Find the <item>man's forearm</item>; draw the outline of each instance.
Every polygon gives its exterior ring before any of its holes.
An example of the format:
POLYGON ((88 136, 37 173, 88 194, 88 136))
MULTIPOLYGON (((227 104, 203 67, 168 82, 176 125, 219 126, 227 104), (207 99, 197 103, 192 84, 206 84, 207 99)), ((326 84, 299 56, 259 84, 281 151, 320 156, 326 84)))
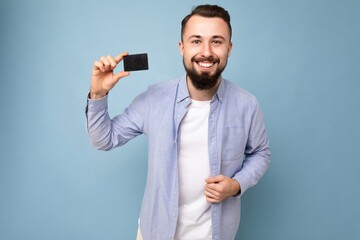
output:
POLYGON ((108 114, 107 107, 107 96, 97 100, 89 99, 86 111, 87 129, 90 139, 91 143, 96 149, 103 150, 109 150, 112 148, 111 139, 111 120, 108 114))

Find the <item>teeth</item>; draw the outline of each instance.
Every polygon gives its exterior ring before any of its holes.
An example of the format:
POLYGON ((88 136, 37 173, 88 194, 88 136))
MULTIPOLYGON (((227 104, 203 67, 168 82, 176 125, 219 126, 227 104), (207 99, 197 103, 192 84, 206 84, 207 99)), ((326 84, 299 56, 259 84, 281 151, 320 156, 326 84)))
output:
POLYGON ((212 66, 213 64, 214 63, 204 62, 199 62, 199 65, 202 67, 208 68, 212 66))

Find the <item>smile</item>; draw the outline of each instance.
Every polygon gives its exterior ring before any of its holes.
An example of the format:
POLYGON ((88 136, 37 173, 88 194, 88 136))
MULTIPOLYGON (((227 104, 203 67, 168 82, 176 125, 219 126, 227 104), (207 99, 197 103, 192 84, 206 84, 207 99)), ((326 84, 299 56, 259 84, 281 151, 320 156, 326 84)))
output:
POLYGON ((198 65, 204 68, 209 68, 213 66, 215 64, 212 62, 197 62, 198 65))
POLYGON ((219 62, 215 61, 210 61, 206 60, 208 61, 195 61, 196 65, 197 65, 201 68, 200 69, 207 71, 212 69, 216 64, 217 63, 219 62))

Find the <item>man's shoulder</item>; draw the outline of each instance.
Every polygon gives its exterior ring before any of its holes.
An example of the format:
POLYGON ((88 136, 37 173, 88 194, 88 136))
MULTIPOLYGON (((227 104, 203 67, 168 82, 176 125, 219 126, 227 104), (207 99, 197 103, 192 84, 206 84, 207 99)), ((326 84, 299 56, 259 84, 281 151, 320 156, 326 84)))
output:
POLYGON ((148 109, 149 105, 156 106, 163 106, 164 100, 164 99, 168 100, 173 99, 176 94, 177 87, 181 78, 177 78, 169 81, 156 83, 148 86, 147 90, 144 91, 134 98, 133 103, 134 105, 139 104, 137 105, 141 106, 148 109))
POLYGON ((247 90, 233 82, 225 79, 223 79, 225 83, 227 91, 228 91, 228 95, 232 98, 238 99, 243 101, 246 100, 253 102, 255 101, 256 103, 256 99, 255 95, 254 95, 247 90))
POLYGON ((180 80, 181 80, 181 77, 179 77, 174 79, 173 79, 169 81, 161 82, 153 84, 148 87, 148 91, 154 91, 169 90, 175 88, 177 88, 178 85, 180 80))

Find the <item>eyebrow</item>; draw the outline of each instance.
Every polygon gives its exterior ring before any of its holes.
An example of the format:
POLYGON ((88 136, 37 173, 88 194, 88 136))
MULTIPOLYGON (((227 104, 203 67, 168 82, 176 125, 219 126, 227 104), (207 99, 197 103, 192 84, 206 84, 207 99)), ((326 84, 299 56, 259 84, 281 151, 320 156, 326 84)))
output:
MULTIPOLYGON (((221 35, 215 35, 210 38, 215 39, 221 38, 220 39, 226 40, 225 37, 224 37, 221 35)), ((188 39, 195 38, 199 39, 203 37, 200 35, 192 35, 187 38, 188 39)))
POLYGON ((219 38, 225 40, 226 40, 225 37, 224 37, 221 35, 215 35, 211 38, 215 39, 219 38))

